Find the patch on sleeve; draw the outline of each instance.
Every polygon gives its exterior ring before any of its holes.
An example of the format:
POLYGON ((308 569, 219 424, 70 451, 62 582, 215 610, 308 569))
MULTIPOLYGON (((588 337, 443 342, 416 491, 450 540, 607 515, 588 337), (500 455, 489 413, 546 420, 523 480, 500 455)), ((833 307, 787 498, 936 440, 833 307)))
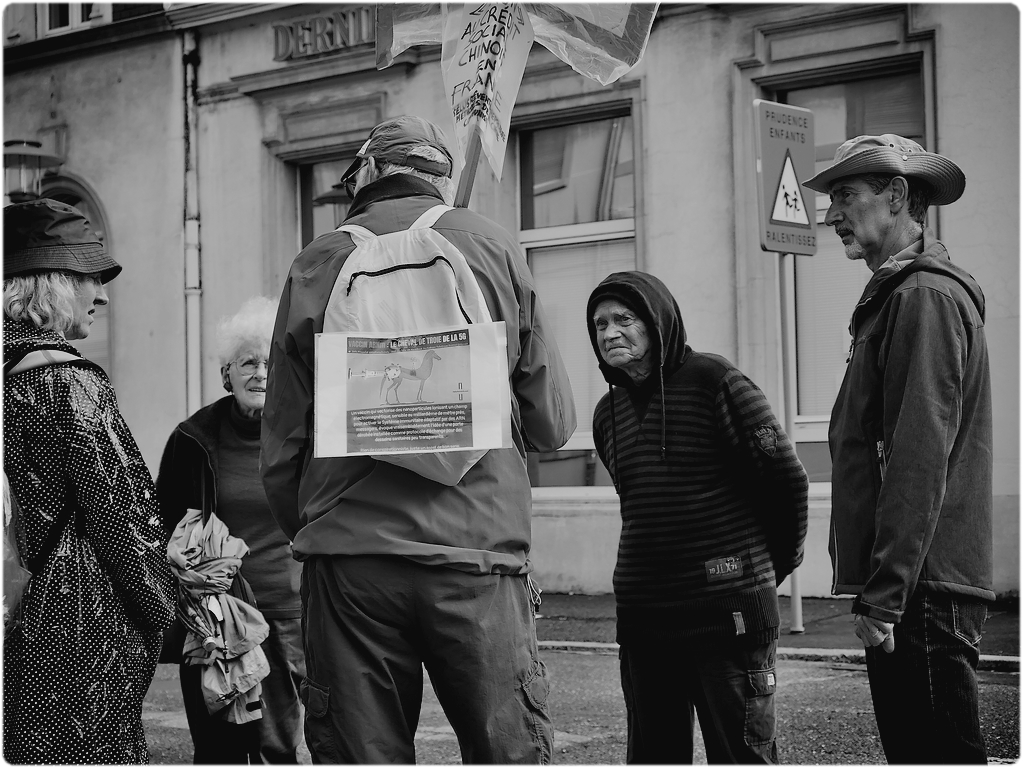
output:
POLYGON ((740 557, 736 556, 729 557, 706 561, 705 565, 708 581, 712 582, 741 577, 742 575, 742 561, 740 557))
POLYGON ((777 449, 777 435, 772 426, 765 424, 757 428, 754 434, 754 438, 758 448, 768 456, 773 458, 777 449))

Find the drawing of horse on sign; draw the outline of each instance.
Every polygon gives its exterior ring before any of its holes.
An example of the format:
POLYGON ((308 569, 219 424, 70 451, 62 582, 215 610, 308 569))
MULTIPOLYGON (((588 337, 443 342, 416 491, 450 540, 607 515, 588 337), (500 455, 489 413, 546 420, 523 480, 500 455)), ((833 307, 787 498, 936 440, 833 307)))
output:
POLYGON ((419 382, 419 388, 414 402, 419 403, 431 402, 423 400, 422 396, 425 384, 432 374, 435 360, 443 360, 434 350, 429 350, 425 354, 421 363, 415 368, 404 367, 397 363, 386 364, 380 390, 385 404, 401 404, 398 394, 398 388, 407 378, 419 382), (393 403, 390 398, 393 392, 394 398, 393 403))

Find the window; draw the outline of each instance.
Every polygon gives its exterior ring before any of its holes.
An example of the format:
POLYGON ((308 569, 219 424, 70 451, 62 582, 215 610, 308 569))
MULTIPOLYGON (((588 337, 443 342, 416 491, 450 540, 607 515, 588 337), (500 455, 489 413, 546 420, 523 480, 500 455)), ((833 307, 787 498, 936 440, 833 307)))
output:
POLYGON ((594 452, 590 419, 596 404, 607 388, 596 362, 583 320, 587 298, 594 287, 611 272, 636 269, 634 136, 633 121, 628 112, 605 118, 519 131, 521 218, 520 238, 525 247, 538 292, 566 364, 572 383, 579 428, 564 450, 532 459, 531 472, 534 485, 609 485, 610 481, 594 452))
POLYGON ((320 235, 335 229, 341 224, 346 216, 351 202, 346 193, 337 183, 354 159, 354 155, 340 160, 329 160, 300 166, 299 185, 301 220, 301 239, 303 248, 320 235))
MULTIPOLYGON (((844 374, 851 339, 847 330, 852 311, 872 273, 862 263, 845 260, 842 244, 823 223, 829 204, 828 195, 817 194, 818 250, 816 256, 795 258, 796 344, 797 390, 796 435, 798 452, 813 481, 830 481, 830 460, 827 442, 828 420, 844 374)), ((920 70, 779 92, 779 101, 814 110, 817 173, 832 164, 837 147, 849 138, 864 134, 895 133, 925 144, 923 82, 920 70)))
MULTIPOLYGON (((110 298, 110 304, 96 308, 94 320, 87 338, 73 341, 73 345, 85 357, 103 368, 110 378, 115 379, 112 368, 111 307, 115 302, 113 287, 114 283, 107 284, 107 291, 110 298)), ((75 207, 85 215, 101 242, 108 246, 106 227, 98 206, 84 187, 70 179, 59 176, 48 176, 43 179, 43 197, 56 200, 75 207)))
POLYGON ((77 4, 65 3, 54 3, 39 6, 44 35, 52 35, 110 22, 112 9, 111 4, 86 3, 77 4))

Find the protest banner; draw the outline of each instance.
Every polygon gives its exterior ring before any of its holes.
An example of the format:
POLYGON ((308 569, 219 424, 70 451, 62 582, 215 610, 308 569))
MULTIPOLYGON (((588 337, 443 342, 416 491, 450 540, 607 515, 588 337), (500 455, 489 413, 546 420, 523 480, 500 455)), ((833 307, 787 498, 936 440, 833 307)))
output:
MULTIPOLYGON (((442 43, 442 60, 458 61, 453 50, 467 50, 465 17, 486 18, 510 7, 516 18, 523 13, 535 41, 545 47, 580 74, 607 85, 619 79, 638 63, 645 49, 656 12, 658 3, 564 3, 476 4, 381 3, 377 5, 376 53, 378 69, 390 66, 398 55, 411 46, 442 43)), ((513 53, 505 44, 512 41, 505 26, 505 38, 500 48, 501 61, 495 61, 491 76, 494 89, 487 101, 474 101, 475 111, 467 113, 464 99, 457 98, 446 78, 445 85, 452 98, 452 117, 456 127, 456 139, 461 129, 465 137, 465 147, 459 139, 459 151, 465 158, 455 204, 463 207, 468 205, 481 147, 500 180, 511 110, 521 81, 526 59, 518 66, 519 48, 513 53), (492 107, 501 104, 495 117, 478 114, 486 104, 492 107), (471 113, 476 123, 459 127, 459 116, 464 117, 471 113), (507 67, 506 75, 500 75, 499 66, 507 67), (503 126, 503 143, 496 126, 503 126), (487 129, 494 131, 494 137, 488 141, 487 129)), ((518 41, 528 56, 524 37, 518 41)))
POLYGON ((446 91, 449 95, 455 130, 456 144, 461 157, 470 157, 470 142, 479 141, 497 179, 501 178, 513 106, 533 41, 532 26, 521 4, 511 3, 464 5, 461 13, 448 15, 441 60, 442 72, 446 91))
POLYGON ((511 446, 510 405, 505 322, 424 329, 412 336, 362 332, 316 334, 315 355, 314 457, 359 456, 506 448, 511 446))

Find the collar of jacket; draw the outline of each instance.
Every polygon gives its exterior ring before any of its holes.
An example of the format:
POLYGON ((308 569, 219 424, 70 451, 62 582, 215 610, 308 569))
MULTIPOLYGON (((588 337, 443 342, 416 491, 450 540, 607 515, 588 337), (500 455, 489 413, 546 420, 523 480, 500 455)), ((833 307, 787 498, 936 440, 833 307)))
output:
POLYGON ((185 421, 178 425, 178 429, 182 434, 195 440, 208 457, 210 468, 216 477, 218 468, 217 463, 219 444, 220 425, 223 420, 228 418, 234 399, 233 395, 229 394, 213 403, 200 409, 185 421))
POLYGON ((878 270, 868 282, 853 312, 849 327, 850 334, 855 338, 855 330, 858 316, 878 301, 884 302, 910 275, 924 271, 948 276, 961 284, 977 307, 983 319, 985 312, 985 302, 982 290, 969 273, 952 263, 946 248, 935 236, 931 229, 925 228, 922 234, 922 250, 912 261, 901 263, 901 270, 878 270))
POLYGON ((409 174, 399 173, 383 177, 361 188, 356 195, 346 217, 346 221, 364 212, 372 204, 380 201, 422 195, 434 197, 443 204, 443 198, 439 191, 429 182, 409 174))
POLYGON ((5 318, 3 325, 3 357, 4 363, 23 357, 26 353, 38 349, 51 349, 66 352, 81 358, 81 353, 60 334, 52 330, 40 329, 29 323, 5 318))

